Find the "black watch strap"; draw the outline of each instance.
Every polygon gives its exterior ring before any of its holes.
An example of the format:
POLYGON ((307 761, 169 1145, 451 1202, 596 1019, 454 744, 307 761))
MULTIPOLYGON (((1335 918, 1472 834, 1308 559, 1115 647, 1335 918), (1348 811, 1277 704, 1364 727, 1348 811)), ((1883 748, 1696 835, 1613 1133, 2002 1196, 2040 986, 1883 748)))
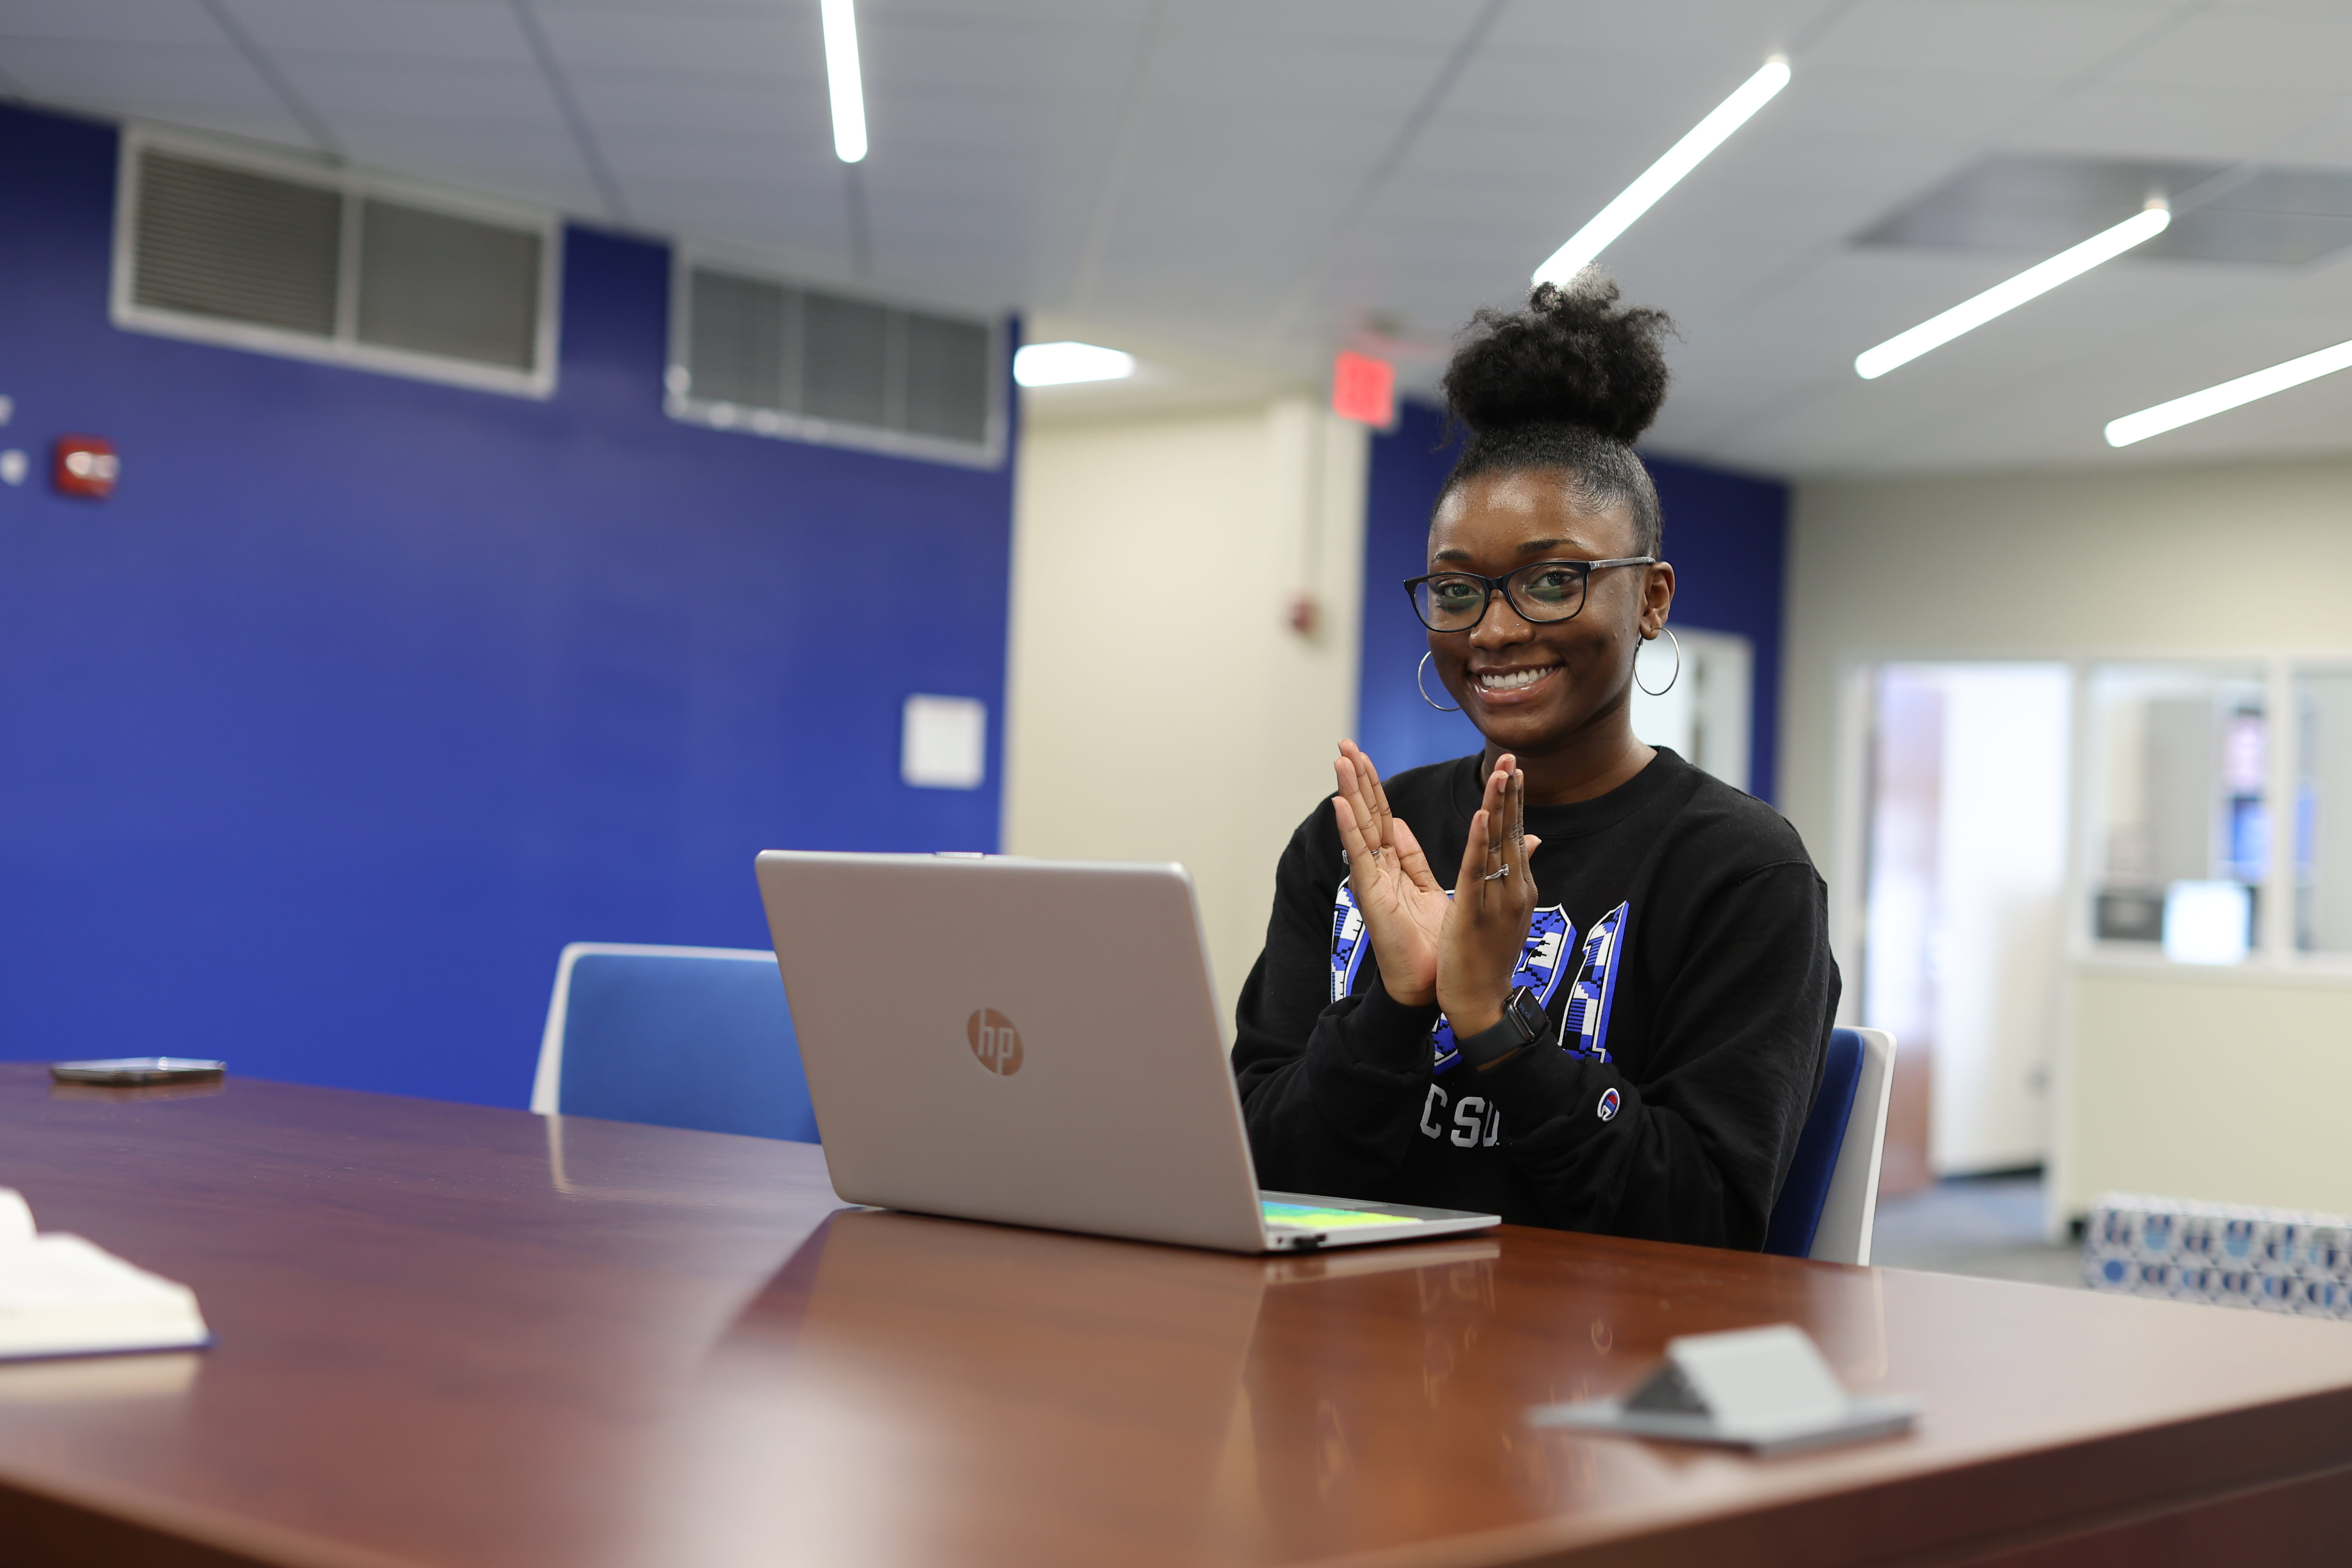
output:
POLYGON ((1521 986, 1513 992, 1504 1009, 1502 1018, 1496 1025, 1456 1042, 1456 1047, 1464 1060, 1475 1068, 1491 1063, 1541 1038, 1549 1026, 1546 1013, 1532 989, 1521 986))

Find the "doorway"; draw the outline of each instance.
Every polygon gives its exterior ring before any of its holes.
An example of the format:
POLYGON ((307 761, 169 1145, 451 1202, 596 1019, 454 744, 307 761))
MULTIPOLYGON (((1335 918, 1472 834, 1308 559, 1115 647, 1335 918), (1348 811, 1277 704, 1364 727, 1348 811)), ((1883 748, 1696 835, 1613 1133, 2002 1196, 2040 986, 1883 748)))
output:
POLYGON ((1937 1178, 2039 1166, 2047 1148, 2047 1073, 2056 1030, 2066 895, 2072 673, 2063 663, 1887 663, 1875 669, 1867 812, 1863 1023, 1892 1031, 1900 1047, 1889 1110, 1882 1191, 1889 1195, 1926 1187, 1937 1178))

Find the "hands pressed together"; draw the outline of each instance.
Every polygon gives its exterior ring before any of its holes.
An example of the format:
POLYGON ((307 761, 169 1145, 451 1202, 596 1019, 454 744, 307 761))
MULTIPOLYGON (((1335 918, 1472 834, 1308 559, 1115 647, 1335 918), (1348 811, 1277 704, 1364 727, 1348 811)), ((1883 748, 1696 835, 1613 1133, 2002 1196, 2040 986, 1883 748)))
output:
POLYGON ((1351 742, 1343 742, 1336 765, 1338 825, 1349 862, 1350 885, 1387 991, 1399 1003, 1420 1007, 1434 1000, 1450 1018, 1457 1038, 1478 1033, 1501 1020, 1538 896, 1529 859, 1541 840, 1524 833, 1525 777, 1512 754, 1503 753, 1486 780, 1481 807, 1473 818, 1452 899, 1436 880, 1410 826, 1393 816, 1372 762, 1351 742))

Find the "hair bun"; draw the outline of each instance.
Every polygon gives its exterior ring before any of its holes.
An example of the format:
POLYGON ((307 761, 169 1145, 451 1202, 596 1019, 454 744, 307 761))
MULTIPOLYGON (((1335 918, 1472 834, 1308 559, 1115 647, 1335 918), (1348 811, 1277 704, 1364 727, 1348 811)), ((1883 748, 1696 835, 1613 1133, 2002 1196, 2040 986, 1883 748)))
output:
POLYGON ((1482 437, 1516 426, 1568 424, 1584 426, 1629 444, 1653 423, 1664 399, 1669 374, 1658 340, 1674 326, 1664 311, 1642 307, 1619 307, 1619 285, 1595 270, 1588 270, 1567 290, 1549 282, 1536 287, 1524 311, 1481 310, 1473 317, 1473 335, 1455 353, 1442 381, 1449 412, 1482 437))

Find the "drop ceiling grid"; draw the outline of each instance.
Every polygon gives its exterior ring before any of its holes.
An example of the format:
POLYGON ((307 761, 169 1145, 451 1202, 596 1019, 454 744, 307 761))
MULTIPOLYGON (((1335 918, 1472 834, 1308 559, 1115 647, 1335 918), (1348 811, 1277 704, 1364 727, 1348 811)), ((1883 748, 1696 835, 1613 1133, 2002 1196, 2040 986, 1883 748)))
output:
POLYGON ((74 40, 107 44, 181 45, 217 48, 223 42, 217 26, 195 0, 8 0, 0 6, 0 40, 35 39, 74 40))
POLYGON ((559 125, 511 125, 496 130, 497 148, 484 150, 484 129, 478 122, 404 117, 387 121, 348 118, 339 123, 338 133, 355 163, 369 169, 392 171, 593 216, 600 208, 572 141, 559 125))
POLYGON ((1720 335, 1682 358, 1685 386, 1703 389, 1671 406, 1660 439, 1804 468, 2162 459, 2171 440, 2110 455, 2097 438, 2105 420, 2352 335, 2343 277, 2282 277, 2294 268, 2218 268, 2237 284, 2227 317, 2216 317, 2212 268, 2180 262, 2120 262, 2072 286, 2068 296, 2042 299, 1874 383, 1854 378, 1844 361, 1875 337, 1847 329, 1856 301, 1876 294, 1877 313, 1907 322, 1856 258, 1843 258, 1784 302, 1777 331, 1720 335), (1786 366, 1784 384, 1732 368, 1741 361, 1786 366))
MULTIPOLYGON (((1608 253, 1629 294, 1674 310, 1688 337, 1672 350, 1680 383, 1659 439, 1767 469, 2088 460, 2348 441, 2332 391, 2113 455, 2096 447, 2097 426, 2149 386, 2183 390, 2352 333, 2352 287, 2342 268, 2111 268, 1878 384, 1852 376, 1852 353, 2013 271, 2019 258, 1851 251, 1846 237, 1995 148, 2228 161, 2293 146, 2291 162, 2352 163, 2352 99, 2337 89, 2352 24, 2344 9, 1952 0, 1683 0, 1575 8, 1516 0, 1365 205, 1366 183, 1486 0, 1002 0, 982 13, 947 0, 862 0, 875 153, 861 169, 881 283, 1051 310, 1065 300, 1100 212, 1111 218, 1090 317, 1306 374, 1370 316, 1402 324, 1424 346, 1414 377, 1473 306, 1517 295, 1529 268, 1775 47, 1796 42, 1797 83, 1608 253), (1159 27, 1125 178, 1109 187, 1128 87, 1150 16, 1159 27), (1309 302, 1279 342, 1263 331, 1304 281, 1309 302)), ((625 199, 643 224, 791 256, 837 279, 848 270, 846 177, 831 157, 814 0, 528 0, 625 199)), ((503 0, 223 0, 356 160, 601 212, 549 83, 503 0)), ((196 0, 0 0, 0 68, 44 101, 304 142, 303 131, 196 0)))
MULTIPOLYGON (((1451 333, 1472 303, 1495 302, 1523 290, 1528 270, 1672 142, 1650 129, 1640 108, 1643 83, 1605 61, 1587 60, 1557 92, 1536 90, 1552 68, 1542 62, 1490 49, 1465 70, 1445 110, 1427 128, 1374 200, 1327 289, 1335 294, 1360 295, 1366 281, 1400 276, 1400 263, 1421 269, 1431 258, 1451 258, 1457 281, 1383 302, 1419 331, 1451 333)), ((1702 209, 1707 191, 1738 188, 1718 168, 1702 169, 1696 194, 1677 190, 1667 201, 1702 209)), ((1693 120, 1710 104, 1683 105, 1693 120)))
MULTIPOLYGON (((1736 458, 1787 468, 1876 467, 1885 463, 2099 458, 2096 427, 2126 405, 2090 418, 2080 408, 2096 376, 2083 367, 2083 352, 2098 346, 2096 277, 2073 286, 2059 309, 2078 307, 2068 326, 2031 340, 2045 353, 1976 355, 1974 350, 2001 343, 2000 322, 1932 355, 1966 384, 1956 395, 1937 396, 1919 387, 1860 383, 1834 362, 2013 272, 2019 258, 1998 260, 1971 279, 1949 279, 1937 289, 1858 289, 1854 258, 1827 250, 1805 273, 1841 275, 1813 311, 1790 310, 1790 298, 1753 302, 1794 330, 1775 331, 1769 321, 1747 333, 1712 332, 1699 312, 1683 312, 1716 352, 1682 355, 1685 392, 1659 426, 1661 442, 1686 441, 1736 458), (1856 333, 1854 318, 1879 302, 1884 330, 1856 333), (1832 354, 1818 352, 1825 334, 1845 339, 1832 354), (1783 377, 1757 372, 1767 363, 1789 367, 1783 377), (1810 313, 1818 322, 1807 332, 1796 320, 1810 313), (1998 417, 1970 412, 1998 404, 1998 417), (1735 366, 1743 358, 1752 369, 1744 375, 1735 366), (2037 358, 2036 374, 2021 368, 2037 358), (2013 427, 1987 433, 1988 423, 2013 427)), ((2189 290, 2210 308, 2215 279, 2187 280, 2189 290)), ((1633 244, 1612 258, 1639 271, 1641 247, 1633 244)), ((2084 41, 2083 55, 2095 55, 2096 38, 2084 41)), ((1818 285, 1829 279, 1813 275, 1801 283, 1818 285)), ((1761 116, 1756 140, 1767 140, 1761 116)))
POLYGON ((150 118, 304 149, 311 144, 308 132, 243 59, 194 47, 92 45, 37 41, 9 43, 0 49, 0 69, 45 101, 100 114, 150 118))
POLYGON ((1231 39, 1245 51, 1270 46, 1328 47, 1335 39, 1360 46, 1403 45, 1418 50, 1441 50, 1451 46, 1484 8, 1486 0, 1286 0, 1270 5, 1261 0, 1189 0, 1167 5, 1166 15, 1171 32, 1231 39))
POLYGON ((427 71, 374 56, 312 54, 280 60, 280 67, 310 102, 331 106, 321 110, 331 126, 348 117, 386 121, 466 121, 490 135, 508 128, 557 123, 557 107, 547 82, 533 61, 527 58, 436 62, 427 71))
POLYGON ((1915 68, 1927 62, 1939 72, 2059 85, 2110 64, 2119 53, 2163 34, 2182 12, 2197 10, 2202 0, 2179 0, 2158 5, 2057 5, 2032 3, 1979 4, 1969 0, 1864 0, 1801 57, 1808 67, 1855 69, 1915 68))
POLYGON ((1502 14, 1487 41, 1488 51, 1512 58, 1555 61, 1572 68, 1599 58, 1654 82, 1686 82, 1703 97, 1712 85, 1708 72, 1728 72, 1716 90, 1718 97, 1752 71, 1764 55, 1783 48, 1839 10, 1847 0, 1679 0, 1673 4, 1577 5, 1515 1, 1502 14))
MULTIPOLYGON (((221 0, 233 17, 257 39, 266 39, 268 51, 278 62, 303 54, 371 55, 388 60, 459 62, 488 57, 529 59, 528 47, 511 8, 478 0, 221 0)), ((206 36, 217 47, 222 41, 217 27, 199 13, 206 36)))
POLYGON ((2282 142, 2305 136, 2352 105, 2343 94, 2285 90, 2264 92, 2190 89, 2179 84, 2108 82, 2093 87, 2032 114, 2017 128, 2012 140, 2038 151, 2149 160, 2210 158, 2226 162, 2270 155, 2282 142))
POLYGON ((2345 60, 2352 52, 2352 16, 2339 9, 2274 12, 2234 9, 2196 15, 2112 72, 2116 81, 2239 90, 2329 90, 2343 83, 2345 60))
MULTIPOLYGON (((1806 385, 1771 404, 1759 397, 1746 411, 1686 407, 1685 416, 1726 413, 1723 424, 1696 432, 1701 444, 1731 451, 1796 450, 1816 469, 1983 465, 1990 453, 2024 454, 2032 461, 2107 460, 2100 430, 2106 420, 2321 344, 2294 338, 2310 328, 2311 310, 2297 309, 2268 346, 2235 319, 2224 338, 2199 342, 2208 283, 2190 264, 2147 262, 2103 269, 2062 310, 2054 299, 2040 300, 1875 382, 1863 383, 1842 365, 1812 361, 1791 369, 1812 373, 1806 385), (2235 353, 2239 363, 2214 374, 2214 364, 2235 353)), ((2229 268, 2255 297, 2341 293, 2341 282, 2264 279, 2278 268, 2229 268)), ((1836 304, 1825 289, 1813 311, 1817 321, 1835 321, 1836 304)), ((1662 424, 1661 438, 1689 439, 1685 428, 1662 424)))
POLYGON ((715 156, 729 153, 748 167, 757 162, 824 164, 839 171, 829 146, 829 121, 803 91, 781 90, 773 84, 740 77, 712 77, 676 71, 619 73, 584 70, 569 74, 573 91, 613 154, 638 142, 652 147, 688 144, 703 146, 715 156))
MULTIPOLYGON (((900 16, 886 7, 859 7, 861 62, 870 92, 900 92, 917 100, 938 89, 983 88, 1009 91, 1115 93, 1119 84, 1116 74, 1101 70, 1109 62, 1124 63, 1134 36, 1132 27, 1095 25, 1051 29, 992 26, 985 12, 959 20, 900 16), (1098 79, 1098 89, 1076 86, 1098 79)), ((782 47, 822 81, 821 32, 814 5, 778 13, 782 47)))

